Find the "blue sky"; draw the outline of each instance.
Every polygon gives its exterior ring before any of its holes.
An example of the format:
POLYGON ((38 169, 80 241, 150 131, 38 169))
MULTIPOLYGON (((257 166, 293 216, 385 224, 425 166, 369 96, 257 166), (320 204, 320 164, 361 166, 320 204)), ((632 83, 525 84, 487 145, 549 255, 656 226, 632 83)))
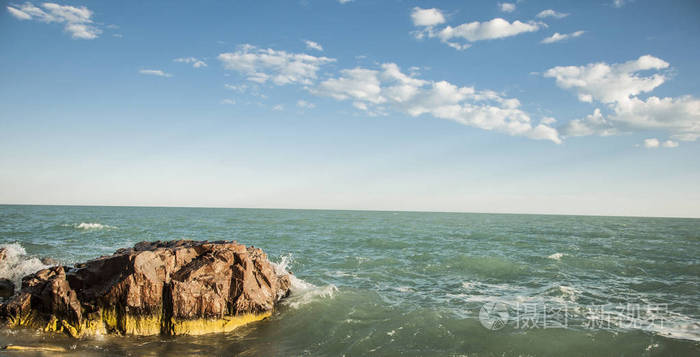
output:
POLYGON ((0 35, 0 203, 142 205, 357 209, 665 216, 700 217, 700 87, 700 4, 696 1, 439 1, 304 0, 271 2, 185 1, 118 1, 3 2, 0 35))

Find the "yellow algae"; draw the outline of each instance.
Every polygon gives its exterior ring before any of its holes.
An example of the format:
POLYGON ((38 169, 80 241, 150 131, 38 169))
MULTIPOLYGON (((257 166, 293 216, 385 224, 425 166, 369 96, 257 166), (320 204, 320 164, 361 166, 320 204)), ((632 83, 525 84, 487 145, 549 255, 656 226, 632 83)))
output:
POLYGON ((121 313, 115 309, 104 309, 102 312, 102 326, 96 326, 92 328, 96 331, 90 334, 98 334, 102 332, 109 332, 132 335, 138 335, 142 336, 157 335, 161 333, 161 315, 148 315, 142 316, 125 313, 121 313))
POLYGON ((35 311, 10 318, 8 322, 10 327, 21 327, 37 329, 46 332, 64 333, 75 338, 105 334, 109 333, 127 335, 149 336, 154 335, 199 335, 213 333, 229 332, 243 325, 270 317, 272 312, 267 312, 255 314, 252 313, 214 318, 181 319, 171 318, 164 321, 161 314, 140 316, 121 312, 114 309, 104 309, 97 313, 93 314, 89 317, 85 317, 80 324, 75 324, 64 319, 60 319, 55 316, 51 316, 48 321, 35 311))
POLYGON ((67 352, 66 348, 55 346, 30 346, 12 345, 8 345, 1 348, 4 350, 13 351, 34 351, 39 352, 37 351, 48 352, 67 352))
POLYGON ((271 316, 271 312, 256 314, 245 314, 233 316, 224 316, 223 318, 201 319, 173 319, 171 335, 199 335, 213 333, 228 332, 246 324, 264 319, 271 316))
POLYGON ((157 335, 161 333, 161 316, 136 316, 128 314, 124 318, 124 333, 131 335, 138 335, 142 336, 157 335))
POLYGON ((118 314, 116 309, 103 309, 101 312, 103 326, 107 331, 112 332, 116 332, 120 331, 119 320, 118 314))

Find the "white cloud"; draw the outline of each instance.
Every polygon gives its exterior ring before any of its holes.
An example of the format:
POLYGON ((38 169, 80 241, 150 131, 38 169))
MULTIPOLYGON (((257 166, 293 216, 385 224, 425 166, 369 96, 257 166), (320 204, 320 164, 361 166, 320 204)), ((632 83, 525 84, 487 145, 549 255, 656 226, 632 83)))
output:
POLYGON ((544 25, 535 22, 525 23, 517 20, 512 23, 500 18, 496 18, 482 23, 477 21, 460 25, 454 28, 447 26, 438 33, 438 36, 445 41, 455 38, 462 38, 472 42, 483 40, 497 39, 514 36, 523 33, 536 31, 544 25))
POLYGON ((18 19, 23 20, 28 20, 32 19, 32 16, 25 12, 13 7, 9 6, 7 6, 7 10, 9 11, 11 15, 18 19))
POLYGON ((339 0, 337 1, 341 4, 345 4, 353 1, 355 0, 339 0))
POLYGON ((501 11, 503 12, 507 12, 509 13, 515 11, 516 7, 516 4, 512 3, 499 3, 498 5, 501 11))
POLYGON ((441 24, 445 22, 445 18, 440 9, 435 8, 427 9, 423 9, 419 7, 415 7, 411 13, 411 17, 415 26, 419 26, 428 27, 437 25, 441 24))
MULTIPOLYGON (((669 68, 669 64, 661 59, 648 55, 644 55, 635 60, 612 65, 602 62, 579 66, 554 67, 544 73, 544 77, 555 78, 558 86, 575 92, 581 102, 601 102, 608 112, 605 116, 600 109, 596 109, 593 114, 581 119, 572 120, 561 129, 564 134, 570 136, 599 135, 611 135, 628 132, 655 131, 667 132, 673 140, 693 141, 700 137, 700 100, 691 96, 665 97, 650 96, 644 99, 638 96, 651 92, 666 81, 667 77, 662 73, 647 73, 647 71, 658 71, 669 68), (645 75, 638 73, 644 71, 645 75)), ((674 147, 670 139, 669 147, 674 147)))
POLYGON ((324 57, 318 57, 301 53, 291 53, 269 49, 261 49, 251 45, 243 45, 235 52, 219 54, 218 58, 226 69, 238 72, 245 76, 250 81, 261 83, 271 82, 277 85, 282 85, 294 83, 299 83, 309 85, 316 79, 318 71, 322 65, 336 61, 335 59, 324 57))
POLYGON ((477 21, 466 23, 453 27, 448 25, 442 28, 435 28, 434 26, 445 22, 444 17, 439 9, 423 9, 416 7, 411 15, 415 26, 422 28, 412 33, 417 39, 430 38, 438 38, 444 43, 458 50, 463 50, 472 46, 468 43, 464 43, 464 41, 472 43, 478 41, 485 40, 500 39, 513 36, 524 33, 537 31, 541 28, 547 25, 540 22, 522 22, 518 20, 511 22, 501 18, 495 18, 489 21, 481 22, 477 21))
POLYGON ((643 144, 645 148, 653 149, 661 147, 668 148, 675 148, 679 146, 679 143, 675 141, 669 140, 664 141, 662 142, 656 138, 646 138, 648 139, 644 139, 643 144))
POLYGON ((297 102, 297 106, 301 108, 307 109, 311 109, 315 108, 315 104, 308 102, 304 100, 298 100, 297 102))
POLYGON ((193 57, 186 57, 184 58, 177 58, 173 60, 174 62, 191 64, 195 68, 207 67, 207 63, 203 61, 193 57))
POLYGON ((554 18, 559 19, 566 17, 570 14, 566 13, 561 13, 551 9, 547 9, 542 11, 535 16, 538 18, 546 18, 550 17, 554 18))
POLYGON ((318 43, 313 41, 307 40, 304 41, 307 49, 310 49, 320 51, 324 51, 323 46, 318 43))
POLYGON ((223 99, 221 102, 221 104, 230 105, 235 105, 236 103, 236 101, 232 99, 223 99))
POLYGON ((139 73, 144 75, 148 75, 164 77, 172 77, 172 74, 167 73, 161 70, 147 69, 141 69, 143 70, 139 70, 139 73))
POLYGON ((576 91, 581 101, 590 102, 595 99, 604 103, 610 103, 628 100, 632 96, 651 91, 663 83, 667 78, 662 74, 658 73, 645 77, 637 75, 639 71, 668 68, 670 64, 658 58, 646 54, 634 60, 619 64, 609 65, 603 62, 593 63, 583 66, 560 66, 549 69, 544 73, 544 77, 555 78, 559 87, 576 91))
POLYGON ((278 104, 272 107, 273 112, 274 111, 282 111, 284 110, 284 106, 282 104, 278 104))
POLYGON ((563 134, 570 136, 585 136, 597 134, 597 135, 606 136, 617 134, 614 124, 605 119, 599 108, 596 108, 593 113, 582 119, 577 119, 569 121, 563 128, 563 134))
POLYGON ((647 138, 649 139, 644 139, 643 145, 647 148, 658 148, 660 145, 660 143, 658 139, 656 138, 647 138))
POLYGON ((35 6, 31 2, 27 2, 22 5, 7 6, 8 12, 17 19, 24 20, 34 20, 46 23, 60 23, 64 24, 64 30, 71 34, 72 38, 77 39, 96 39, 103 31, 95 26, 92 19, 93 12, 84 6, 77 7, 52 3, 45 3, 41 4, 42 8, 35 6))
POLYGON ((357 68, 342 70, 339 77, 327 79, 311 90, 316 95, 329 96, 338 100, 352 101, 354 106, 370 115, 383 115, 389 110, 405 113, 414 117, 425 115, 454 121, 464 125, 535 139, 550 140, 557 143, 561 142, 557 130, 547 124, 553 119, 549 118, 544 122, 534 125, 529 115, 519 108, 520 104, 517 99, 506 98, 495 92, 486 90, 480 91, 470 87, 460 87, 445 81, 430 81, 417 78, 403 73, 395 63, 385 63, 378 69, 357 68))
POLYGON ((662 146, 668 148, 674 148, 679 146, 679 143, 675 141, 669 140, 667 140, 663 142, 662 146))
POLYGON ((584 34, 586 32, 584 31, 578 31, 568 34, 561 34, 557 32, 553 34, 553 35, 542 40, 541 43, 545 44, 549 44, 566 40, 572 38, 578 37, 584 34))

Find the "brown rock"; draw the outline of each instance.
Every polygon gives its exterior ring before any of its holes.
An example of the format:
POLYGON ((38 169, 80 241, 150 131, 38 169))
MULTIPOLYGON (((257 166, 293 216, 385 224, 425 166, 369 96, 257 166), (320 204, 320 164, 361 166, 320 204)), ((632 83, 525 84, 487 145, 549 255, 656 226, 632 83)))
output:
POLYGON ((0 248, 0 263, 2 263, 5 259, 6 258, 7 250, 6 248, 0 248))
POLYGON ((109 333, 146 335, 161 334, 168 335, 205 333, 230 330, 241 324, 261 319, 269 315, 277 301, 289 294, 290 281, 288 274, 277 274, 264 253, 259 249, 232 242, 204 242, 179 240, 167 242, 140 242, 132 248, 120 249, 114 254, 79 264, 72 268, 58 266, 43 270, 23 278, 21 292, 0 307, 0 318, 12 326, 26 326, 42 328, 46 331, 61 331, 76 337, 88 334, 109 333))
POLYGON ((14 293, 15 289, 15 285, 11 280, 3 278, 0 278, 0 298, 6 298, 11 297, 14 293))

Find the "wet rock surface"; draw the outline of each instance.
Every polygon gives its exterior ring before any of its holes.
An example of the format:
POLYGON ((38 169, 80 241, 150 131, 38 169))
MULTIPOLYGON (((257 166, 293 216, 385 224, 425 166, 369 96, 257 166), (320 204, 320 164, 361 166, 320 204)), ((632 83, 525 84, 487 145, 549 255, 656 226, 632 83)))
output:
POLYGON ((3 278, 0 278, 0 298, 6 298, 11 297, 14 293, 15 289, 15 285, 11 280, 3 278))
POLYGON ((229 331, 244 324, 270 316, 276 302, 289 295, 290 279, 287 272, 276 272, 263 250, 234 242, 180 241, 140 242, 132 248, 120 249, 110 256, 104 256, 72 267, 55 266, 24 277, 20 291, 0 306, 0 320, 11 327, 30 327, 50 331, 63 332, 75 337, 98 334, 167 335, 194 334, 229 331))

